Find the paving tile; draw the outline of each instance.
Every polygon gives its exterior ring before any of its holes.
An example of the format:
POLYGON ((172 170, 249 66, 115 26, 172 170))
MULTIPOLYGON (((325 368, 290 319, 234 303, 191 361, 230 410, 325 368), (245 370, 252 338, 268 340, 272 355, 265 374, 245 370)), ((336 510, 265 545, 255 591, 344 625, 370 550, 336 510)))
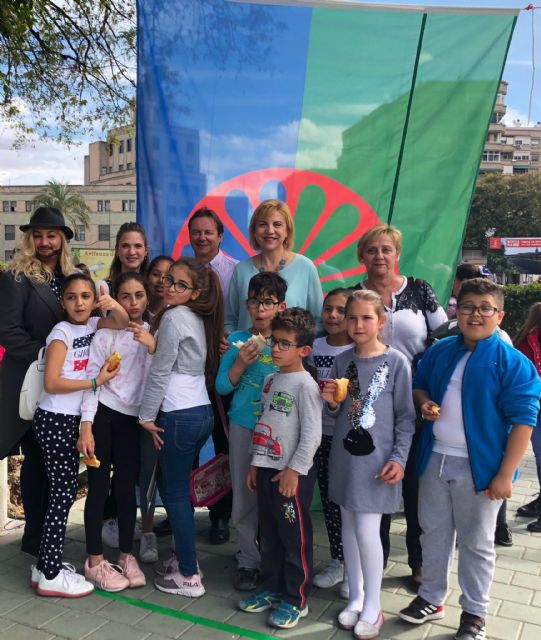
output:
POLYGON ((145 609, 130 605, 127 603, 120 601, 110 601, 107 605, 103 607, 97 612, 97 616, 125 624, 135 624, 146 616, 148 612, 145 609))
POLYGON ((185 612, 195 616, 210 617, 214 620, 225 622, 237 611, 237 607, 230 600, 212 595, 208 595, 193 601, 186 607, 185 612))
POLYGON ((112 621, 107 621, 107 623, 86 637, 89 640, 144 640, 148 637, 149 633, 145 631, 141 631, 134 628, 134 627, 112 621))
POLYGON ((33 594, 28 588, 26 594, 19 593, 10 591, 0 586, 1 591, 0 604, 0 616, 5 616, 10 611, 26 603, 29 605, 33 603, 33 594))
POLYGON ((10 620, 24 624, 35 628, 39 628, 55 618, 62 615, 66 610, 62 607, 50 601, 46 598, 41 598, 35 600, 30 607, 24 604, 4 614, 4 617, 10 620))
POLYGON ((83 638, 87 635, 97 630, 101 627, 107 624, 107 620, 101 619, 97 616, 83 611, 67 610, 64 614, 43 625, 42 629, 58 635, 64 638, 76 640, 83 638))
POLYGON ((195 626, 183 633, 180 637, 184 640, 240 640, 240 635, 233 634, 207 627, 201 627, 195 626))
POLYGON ((36 629, 30 626, 19 624, 15 624, 6 629, 2 630, 0 633, 0 637, 5 636, 7 640, 52 640, 56 636, 49 632, 36 629))
POLYGON ((300 621, 297 627, 287 630, 278 629, 274 632, 275 637, 284 638, 300 638, 314 640, 328 640, 335 635, 335 630, 334 626, 311 620, 308 617, 300 621))
POLYGON ((164 637, 171 638, 178 638, 184 632, 193 626, 193 623, 177 618, 156 613, 148 613, 148 611, 146 616, 133 625, 137 629, 155 634, 159 634, 164 637))
POLYGON ((526 622, 523 626, 522 632, 520 636, 520 640, 539 640, 541 637, 541 626, 535 625, 526 622))
POLYGON ((523 605, 515 603, 503 602, 499 612, 498 624, 500 624, 502 618, 509 618, 513 620, 527 621, 535 625, 541 625, 541 608, 527 605, 523 605))

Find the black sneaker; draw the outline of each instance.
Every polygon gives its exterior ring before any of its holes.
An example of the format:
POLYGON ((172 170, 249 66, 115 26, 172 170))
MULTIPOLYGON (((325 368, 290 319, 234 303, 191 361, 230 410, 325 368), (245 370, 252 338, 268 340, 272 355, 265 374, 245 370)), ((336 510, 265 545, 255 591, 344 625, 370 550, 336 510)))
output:
POLYGON ((495 536, 495 544, 506 547, 511 547, 513 544, 512 534, 510 529, 507 524, 496 525, 495 536))
POLYGON ((484 640, 486 637, 486 632, 485 619, 480 617, 475 616, 464 611, 461 615, 460 624, 458 629, 454 637, 455 640, 484 640))
POLYGON ((541 517, 541 492, 534 500, 522 506, 517 509, 517 515, 523 517, 534 518, 541 517))
POLYGON ((418 595, 408 606, 399 612, 399 617, 404 620, 413 624, 421 624, 430 620, 442 619, 444 616, 444 609, 443 605, 437 606, 430 603, 418 595))
POLYGON ((157 537, 164 537, 172 534, 172 529, 168 517, 167 517, 158 524, 153 527, 153 531, 157 537))
POLYGON ((536 520, 530 523, 526 527, 528 531, 535 533, 540 533, 541 531, 541 517, 536 520))
POLYGON ((243 568, 239 568, 235 576, 234 583, 235 589, 242 591, 253 591, 258 587, 260 579, 260 571, 257 569, 243 568))

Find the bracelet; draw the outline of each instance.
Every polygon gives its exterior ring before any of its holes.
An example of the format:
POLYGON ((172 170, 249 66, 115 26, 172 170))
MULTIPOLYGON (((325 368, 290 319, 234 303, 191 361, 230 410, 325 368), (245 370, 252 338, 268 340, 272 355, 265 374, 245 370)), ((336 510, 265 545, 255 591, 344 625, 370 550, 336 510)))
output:
POLYGON ((96 393, 97 386, 97 382, 95 378, 94 377, 91 381, 92 385, 92 389, 94 394, 96 393))

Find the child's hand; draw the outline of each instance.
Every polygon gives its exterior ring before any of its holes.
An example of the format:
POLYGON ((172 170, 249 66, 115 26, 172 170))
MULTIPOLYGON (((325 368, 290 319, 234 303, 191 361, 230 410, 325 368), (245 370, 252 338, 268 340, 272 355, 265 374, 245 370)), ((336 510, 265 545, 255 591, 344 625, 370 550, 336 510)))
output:
POLYGON ((226 336, 222 336, 219 346, 219 352, 220 356, 221 356, 230 349, 230 345, 228 341, 226 336))
POLYGON ((299 473, 289 468, 285 468, 273 477, 271 481, 274 482, 279 482, 279 493, 285 497, 294 497, 298 484, 298 479, 299 473))
POLYGON ((498 473, 492 480, 489 488, 484 491, 491 500, 508 499, 512 497, 512 477, 505 476, 498 473))
POLYGON ((257 360, 260 352, 258 347, 254 341, 248 341, 238 350, 237 360, 241 366, 245 369, 257 360))
POLYGON ((116 376, 120 370, 121 366, 120 362, 116 368, 109 372, 107 368, 109 366, 107 360, 104 365, 101 367, 100 372, 96 379, 97 386, 101 386, 116 376))
POLYGON ((422 418, 426 420, 433 421, 437 420, 439 417, 439 413, 440 409, 439 405, 431 400, 429 400, 423 403, 422 403, 420 407, 422 418))
POLYGON ((88 421, 81 422, 80 433, 79 438, 77 442, 77 448, 79 452, 83 454, 83 456, 90 458, 94 456, 95 450, 95 443, 92 431, 92 423, 88 421))
POLYGON ((163 440, 159 435, 165 430, 160 427, 153 421, 139 421, 139 424, 151 434, 155 448, 159 451, 163 445, 163 440))
POLYGON ((335 380, 328 380, 325 384, 322 393, 323 398, 327 403, 330 409, 333 410, 338 406, 334 399, 334 394, 337 386, 335 380))
POLYGON ((127 329, 133 333, 133 339, 137 341, 141 344, 147 347, 149 353, 152 354, 155 352, 157 343, 155 338, 145 327, 134 322, 129 322, 127 329))
POLYGON ((257 469, 255 466, 251 465, 249 468, 248 473, 246 477, 246 483, 248 488, 251 492, 255 492, 256 488, 256 483, 257 469))
POLYGON ((379 474, 375 476, 375 479, 381 480, 390 485, 396 484, 402 480, 404 476, 404 469, 398 462, 394 461, 388 461, 384 466, 379 474))
POLYGON ((100 294, 94 304, 94 309, 99 309, 106 312, 114 310, 117 306, 120 306, 118 302, 113 299, 107 292, 106 286, 102 284, 100 287, 100 294))

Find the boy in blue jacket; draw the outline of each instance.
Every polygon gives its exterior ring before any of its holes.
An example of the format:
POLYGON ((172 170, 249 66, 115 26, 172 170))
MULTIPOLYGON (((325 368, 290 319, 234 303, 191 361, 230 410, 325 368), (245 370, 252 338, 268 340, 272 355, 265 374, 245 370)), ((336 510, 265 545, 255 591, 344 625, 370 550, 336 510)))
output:
POLYGON ((423 580, 418 596, 398 615, 414 625, 442 618, 456 538, 459 552, 458 579, 462 592, 459 602, 463 611, 455 640, 481 640, 486 637, 485 620, 495 564, 494 535, 497 513, 503 499, 510 498, 517 468, 530 440, 531 432, 537 421, 541 383, 532 363, 518 351, 500 339, 495 332, 504 317, 502 290, 496 285, 481 277, 465 282, 459 292, 457 317, 461 334, 441 340, 428 350, 421 360, 413 381, 414 399, 422 414, 424 421, 417 454, 419 478, 419 519, 422 530, 423 580))

